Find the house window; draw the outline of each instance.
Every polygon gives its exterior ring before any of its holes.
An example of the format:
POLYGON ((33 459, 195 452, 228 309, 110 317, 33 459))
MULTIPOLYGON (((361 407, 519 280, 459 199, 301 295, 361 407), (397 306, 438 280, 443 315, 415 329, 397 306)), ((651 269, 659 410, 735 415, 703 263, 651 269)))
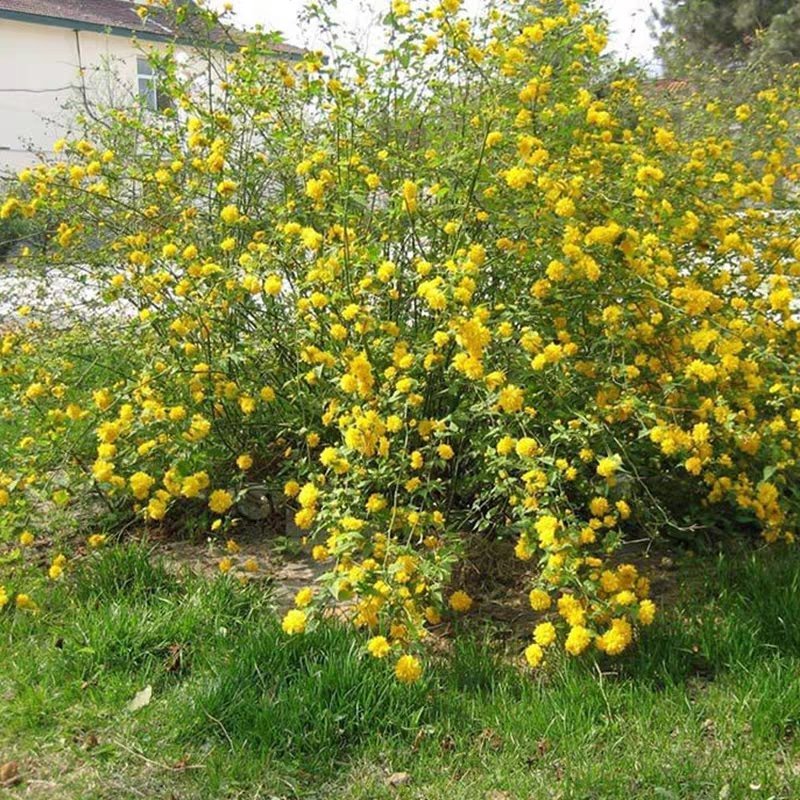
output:
POLYGON ((171 99, 159 89, 160 76, 150 61, 144 57, 137 57, 137 66, 138 95, 145 107, 153 111, 162 110, 171 106, 171 99))

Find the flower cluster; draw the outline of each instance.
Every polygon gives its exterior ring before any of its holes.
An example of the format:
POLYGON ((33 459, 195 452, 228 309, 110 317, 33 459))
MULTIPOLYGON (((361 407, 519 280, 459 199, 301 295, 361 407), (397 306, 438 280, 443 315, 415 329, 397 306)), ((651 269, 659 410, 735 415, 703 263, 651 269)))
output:
POLYGON ((109 110, 82 140, 58 143, 59 158, 22 172, 0 214, 41 221, 48 245, 19 259, 76 277, 87 272, 109 306, 109 317, 59 337, 38 317, 0 334, 0 413, 25 431, 0 472, 0 503, 14 526, 27 527, 32 493, 68 500, 84 486, 151 523, 204 509, 222 536, 235 516, 240 492, 256 482, 283 494, 326 572, 315 591, 302 593, 282 623, 287 635, 299 635, 334 601, 368 634, 368 654, 392 661, 399 681, 415 682, 423 669, 413 650, 446 615, 468 613, 475 601, 450 580, 472 536, 508 539, 533 573, 529 605, 543 616, 524 655, 534 667, 557 645, 574 657, 591 650, 617 656, 656 615, 646 576, 611 555, 627 531, 740 520, 772 540, 793 538, 800 510, 794 490, 800 456, 799 329, 800 240, 791 210, 799 176, 796 69, 753 95, 746 112, 689 96, 678 120, 633 78, 603 77, 604 26, 579 2, 503 0, 477 22, 461 13, 459 0, 428 6, 397 1, 387 19, 392 41, 379 62, 350 53, 328 62, 315 52, 294 63, 274 59, 269 38, 257 34, 229 61, 220 84, 201 94, 173 68, 162 85, 175 104, 156 115, 140 110, 109 110), (69 488, 51 488, 52 448, 68 454, 69 488), (86 348, 98 355, 87 370, 86 348))

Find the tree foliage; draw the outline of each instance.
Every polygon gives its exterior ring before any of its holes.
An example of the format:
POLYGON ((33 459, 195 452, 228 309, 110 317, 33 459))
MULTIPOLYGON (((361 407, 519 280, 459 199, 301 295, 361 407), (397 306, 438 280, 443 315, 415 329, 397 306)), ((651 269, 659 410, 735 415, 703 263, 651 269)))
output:
POLYGON ((664 10, 656 16, 660 27, 660 42, 657 51, 672 73, 682 73, 687 61, 711 62, 723 66, 735 65, 756 58, 775 64, 791 63, 800 60, 800 3, 795 0, 665 0, 664 10))

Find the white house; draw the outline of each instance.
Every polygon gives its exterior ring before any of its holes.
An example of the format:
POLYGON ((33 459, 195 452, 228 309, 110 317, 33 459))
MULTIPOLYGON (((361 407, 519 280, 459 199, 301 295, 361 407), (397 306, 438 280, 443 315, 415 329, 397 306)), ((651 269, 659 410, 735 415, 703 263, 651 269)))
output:
MULTIPOLYGON (((158 80, 145 56, 149 48, 163 48, 172 42, 181 48, 192 49, 192 35, 168 23, 165 16, 155 13, 142 17, 136 12, 140 5, 130 0, 0 0, 0 172, 15 171, 35 161, 38 154, 51 152, 54 140, 73 132, 75 121, 74 105, 102 103, 126 104, 137 100, 152 108, 159 105, 158 80)), ((303 51, 289 45, 275 44, 276 54, 289 58, 298 58, 303 51)), ((219 47, 237 47, 231 36, 228 41, 220 40, 219 47)))

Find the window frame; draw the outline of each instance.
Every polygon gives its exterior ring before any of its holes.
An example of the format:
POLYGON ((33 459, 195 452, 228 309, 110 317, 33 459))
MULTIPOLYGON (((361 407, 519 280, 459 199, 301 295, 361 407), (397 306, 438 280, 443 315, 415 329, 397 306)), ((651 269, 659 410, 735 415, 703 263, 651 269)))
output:
POLYGON ((162 111, 172 106, 171 100, 161 92, 159 86, 161 77, 158 70, 147 56, 136 56, 136 64, 137 98, 147 110, 154 112, 162 111))

